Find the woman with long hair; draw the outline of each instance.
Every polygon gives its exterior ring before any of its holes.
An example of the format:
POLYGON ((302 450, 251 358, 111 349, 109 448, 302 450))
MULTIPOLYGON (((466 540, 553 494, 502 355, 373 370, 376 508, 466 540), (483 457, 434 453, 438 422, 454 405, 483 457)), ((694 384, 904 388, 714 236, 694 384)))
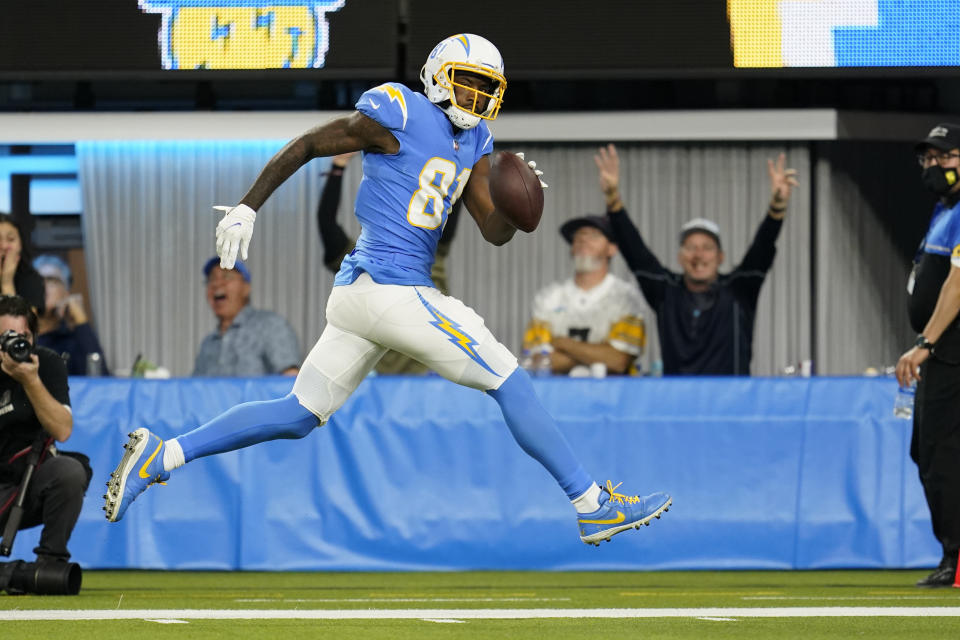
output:
POLYGON ((0 213, 0 295, 19 295, 28 301, 38 314, 45 312, 45 286, 42 276, 33 268, 29 243, 29 237, 25 236, 19 222, 10 214, 0 213))

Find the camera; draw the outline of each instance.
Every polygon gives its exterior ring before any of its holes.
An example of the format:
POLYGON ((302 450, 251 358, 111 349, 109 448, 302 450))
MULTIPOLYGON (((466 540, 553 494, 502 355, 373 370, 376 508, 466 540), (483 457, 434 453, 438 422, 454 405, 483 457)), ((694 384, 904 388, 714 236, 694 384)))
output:
POLYGON ((40 595, 77 595, 80 591, 82 580, 82 570, 77 563, 63 562, 28 563, 20 560, 7 563, 0 563, 0 590, 4 590, 11 595, 29 594, 40 595))
POLYGON ((33 351, 33 345, 25 334, 18 333, 11 329, 0 334, 0 349, 10 355, 12 359, 18 362, 30 362, 33 351))

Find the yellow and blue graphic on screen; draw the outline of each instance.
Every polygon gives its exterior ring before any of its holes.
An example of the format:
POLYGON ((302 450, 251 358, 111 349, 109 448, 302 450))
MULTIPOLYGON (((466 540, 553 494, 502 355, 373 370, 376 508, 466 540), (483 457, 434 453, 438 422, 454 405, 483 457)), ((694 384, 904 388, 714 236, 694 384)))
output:
POLYGON ((502 377, 490 368, 477 352, 474 347, 478 344, 471 336, 464 331, 459 324, 448 318, 433 306, 417 291, 418 298, 426 309, 436 319, 429 323, 449 337, 449 341, 455 345, 479 365, 492 374, 498 377, 502 377))
POLYGON ((916 66, 960 66, 960 47, 957 43, 960 32, 960 0, 727 0, 735 67, 743 68, 916 66))
POLYGON ((326 14, 338 11, 347 0, 139 0, 140 10, 146 13, 160 13, 163 18, 158 40, 164 69, 250 69, 323 68, 329 45, 329 27, 326 14))

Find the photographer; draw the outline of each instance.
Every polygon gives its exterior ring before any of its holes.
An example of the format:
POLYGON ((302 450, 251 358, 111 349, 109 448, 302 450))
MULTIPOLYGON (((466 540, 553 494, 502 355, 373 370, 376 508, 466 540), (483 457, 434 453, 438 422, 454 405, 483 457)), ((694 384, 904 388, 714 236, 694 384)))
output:
MULTIPOLYGON (((51 350, 33 346, 38 320, 29 303, 19 296, 0 296, 0 531, 5 526, 25 472, 31 448, 48 444, 50 438, 60 442, 66 441, 72 433, 72 415, 70 411, 66 368, 61 358, 51 350)), ((67 543, 79 516, 89 477, 86 466, 74 456, 56 454, 54 448, 44 451, 27 490, 20 530, 43 524, 39 545, 34 551, 39 563, 66 561, 70 556, 67 543)))

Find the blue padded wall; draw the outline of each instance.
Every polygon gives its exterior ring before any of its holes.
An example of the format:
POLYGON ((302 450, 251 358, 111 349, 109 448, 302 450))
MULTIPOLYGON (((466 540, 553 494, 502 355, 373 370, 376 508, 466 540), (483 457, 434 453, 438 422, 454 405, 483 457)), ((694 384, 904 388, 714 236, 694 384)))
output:
MULTIPOLYGON (((151 487, 120 523, 107 524, 100 509, 104 482, 121 455, 127 430, 146 425, 165 438, 187 431, 238 402, 282 396, 293 384, 286 378, 138 380, 72 378, 70 382, 75 420, 74 436, 63 447, 88 453, 96 472, 70 546, 76 560, 86 567, 124 568, 294 570, 557 569, 674 569, 914 567, 935 565, 940 556, 913 463, 907 458, 911 424, 890 414, 897 383, 888 379, 832 378, 792 379, 728 378, 609 379, 605 380, 536 379, 537 390, 585 465, 598 481, 612 480, 631 494, 662 490, 674 494, 675 508, 647 529, 624 533, 598 548, 580 544, 572 507, 547 473, 515 445, 492 398, 437 378, 374 377, 366 380, 331 422, 302 440, 273 442, 193 462, 175 473, 167 486, 151 487)), ((29 557, 38 531, 21 532, 14 556, 29 557)))

